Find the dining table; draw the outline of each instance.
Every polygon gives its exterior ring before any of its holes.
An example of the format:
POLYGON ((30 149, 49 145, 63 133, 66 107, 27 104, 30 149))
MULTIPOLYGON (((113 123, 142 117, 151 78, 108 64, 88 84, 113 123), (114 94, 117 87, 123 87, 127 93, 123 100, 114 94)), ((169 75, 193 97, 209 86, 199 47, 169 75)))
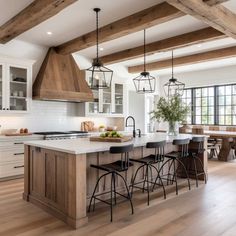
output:
POLYGON ((224 161, 226 162, 234 159, 235 157, 235 149, 232 148, 232 142, 235 142, 236 138, 236 132, 219 130, 219 131, 204 130, 204 134, 209 136, 210 138, 217 139, 221 139, 222 141, 221 148, 220 146, 220 151, 218 155, 218 160, 220 161, 224 161))

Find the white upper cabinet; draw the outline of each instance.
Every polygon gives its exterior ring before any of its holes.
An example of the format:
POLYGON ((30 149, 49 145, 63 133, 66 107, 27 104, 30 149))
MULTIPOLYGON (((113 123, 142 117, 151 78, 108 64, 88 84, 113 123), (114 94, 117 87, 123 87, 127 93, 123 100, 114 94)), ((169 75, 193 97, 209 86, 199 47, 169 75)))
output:
POLYGON ((0 62, 0 112, 3 113, 22 113, 30 111, 30 106, 32 98, 32 62, 20 62, 16 60, 10 59, 2 59, 0 62))
POLYGON ((115 117, 121 117, 126 116, 125 111, 126 111, 126 107, 124 102, 127 98, 126 93, 127 92, 125 84, 114 81, 113 80, 111 87, 105 89, 93 90, 94 97, 94 101, 92 102, 86 102, 85 105, 80 105, 79 107, 80 111, 80 115, 85 116, 94 116, 115 117))

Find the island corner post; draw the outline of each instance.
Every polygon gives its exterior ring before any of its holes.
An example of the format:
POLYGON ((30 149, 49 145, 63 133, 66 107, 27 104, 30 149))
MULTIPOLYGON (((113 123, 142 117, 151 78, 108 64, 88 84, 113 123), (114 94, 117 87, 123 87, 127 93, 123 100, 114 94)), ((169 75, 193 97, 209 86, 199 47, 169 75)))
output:
POLYGON ((87 214, 86 183, 86 154, 80 154, 78 155, 66 153, 25 145, 25 157, 24 161, 25 165, 24 182, 24 188, 23 199, 34 204, 63 221, 74 228, 78 228, 88 222, 87 214))
MULTIPOLYGON (((24 189, 23 198, 24 200, 36 205, 69 225, 73 228, 76 229, 84 225, 88 222, 87 211, 87 204, 90 198, 95 184, 101 173, 93 168, 90 168, 90 164, 102 164, 109 163, 121 157, 112 155, 110 155, 107 149, 106 151, 80 154, 73 154, 50 149, 45 147, 43 148, 29 144, 25 146, 25 157, 24 189)), ((146 149, 144 144, 135 147, 131 158, 138 159, 142 154, 146 155, 151 154, 152 151, 146 149)), ((106 192, 110 185, 105 183, 105 182, 109 183, 109 179, 98 186, 98 191, 102 192, 106 192)), ((129 183, 135 170, 138 166, 135 164, 127 173, 125 177, 129 183)), ((207 174, 207 156, 206 151, 200 156, 202 160, 207 174)), ((169 142, 166 146, 165 152, 169 152, 177 149, 169 142)), ((140 180, 144 178, 144 171, 138 178, 140 180)), ((119 182, 117 188, 123 189, 123 187, 119 182)), ((207 143, 205 140, 204 147, 206 148, 207 143)))

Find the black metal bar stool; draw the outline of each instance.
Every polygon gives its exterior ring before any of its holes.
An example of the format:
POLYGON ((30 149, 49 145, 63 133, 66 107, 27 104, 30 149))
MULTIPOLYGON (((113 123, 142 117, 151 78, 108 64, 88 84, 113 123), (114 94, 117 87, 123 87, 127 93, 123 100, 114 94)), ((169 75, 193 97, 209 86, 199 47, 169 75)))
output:
MULTIPOLYGON (((178 185, 177 172, 179 167, 182 167, 182 169, 184 172, 187 179, 188 183, 189 190, 191 190, 190 182, 188 173, 186 168, 182 160, 187 158, 189 155, 188 150, 188 146, 190 142, 190 140, 188 139, 184 139, 180 140, 176 139, 177 140, 173 140, 172 144, 179 147, 178 151, 175 151, 165 154, 165 157, 169 159, 168 160, 164 162, 160 169, 161 172, 167 164, 169 164, 168 168, 168 172, 167 175, 163 175, 162 178, 167 180, 167 185, 169 184, 169 180, 173 185, 173 182, 175 182, 176 188, 176 195, 178 195, 178 185), (171 169, 172 165, 173 167, 173 173, 170 173, 171 169), (164 176, 167 176, 167 178, 164 178, 164 176), (178 166, 175 165, 178 164, 178 166)), ((156 184, 157 184, 158 177, 157 177, 153 186, 153 190, 154 189, 156 184)))
POLYGON ((203 175, 205 183, 207 183, 207 179, 206 174, 204 170, 203 164, 201 159, 199 158, 199 154, 203 154, 205 150, 204 147, 204 137, 193 137, 192 139, 192 143, 195 144, 195 148, 193 148, 189 149, 189 159, 190 157, 193 161, 193 169, 188 168, 187 172, 188 170, 189 175, 195 175, 196 183, 196 187, 198 187, 198 176, 199 176, 203 175), (197 167, 197 162, 198 162, 201 169, 199 172, 199 169, 197 167))
POLYGON ((130 202, 132 215, 134 212, 131 197, 127 183, 125 179, 120 173, 121 172, 126 172, 132 164, 129 160, 129 152, 133 150, 133 145, 127 145, 123 146, 116 146, 110 147, 110 153, 113 154, 121 154, 121 160, 116 161, 108 164, 98 165, 92 165, 90 166, 99 170, 105 171, 106 173, 100 176, 96 183, 90 202, 88 210, 89 213, 91 209, 92 202, 94 199, 93 212, 95 209, 95 200, 98 200, 109 205, 110 205, 110 209, 111 223, 113 220, 113 205, 116 205, 116 194, 117 194, 129 200, 130 202), (110 175, 111 175, 110 191, 104 193, 96 194, 96 191, 99 185, 99 183, 104 177, 110 175), (127 196, 116 191, 116 180, 119 176, 123 181, 125 186, 125 190, 127 191, 127 196), (99 197, 99 196, 110 193, 110 201, 107 201, 100 198, 99 197), (114 204, 113 202, 114 199, 114 204))
POLYGON ((166 144, 166 141, 161 141, 159 142, 149 142, 146 144, 146 148, 149 149, 155 149, 154 154, 149 155, 145 157, 143 157, 139 159, 130 159, 130 161, 139 163, 141 164, 137 169, 132 179, 131 184, 131 197, 133 194, 133 189, 136 188, 140 189, 144 192, 145 191, 147 191, 147 203, 149 206, 150 198, 150 184, 154 184, 152 177, 152 168, 156 172, 157 176, 156 178, 160 180, 160 184, 157 184, 161 186, 162 186, 163 190, 164 198, 166 198, 166 195, 165 188, 159 173, 159 168, 154 165, 164 162, 164 148, 166 144), (135 183, 138 172, 143 169, 144 169, 144 179, 140 181, 136 182, 135 183), (141 187, 137 185, 143 184, 143 186, 141 187))

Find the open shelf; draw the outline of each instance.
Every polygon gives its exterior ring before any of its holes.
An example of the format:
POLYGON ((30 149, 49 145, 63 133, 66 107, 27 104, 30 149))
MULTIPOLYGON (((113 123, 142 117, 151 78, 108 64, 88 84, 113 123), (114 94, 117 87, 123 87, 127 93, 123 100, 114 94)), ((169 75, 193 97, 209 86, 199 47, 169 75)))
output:
POLYGON ((10 83, 16 84, 20 84, 25 85, 28 83, 26 82, 14 81, 10 81, 10 83))
POLYGON ((10 98, 15 99, 26 99, 26 97, 13 96, 10 96, 10 98))

